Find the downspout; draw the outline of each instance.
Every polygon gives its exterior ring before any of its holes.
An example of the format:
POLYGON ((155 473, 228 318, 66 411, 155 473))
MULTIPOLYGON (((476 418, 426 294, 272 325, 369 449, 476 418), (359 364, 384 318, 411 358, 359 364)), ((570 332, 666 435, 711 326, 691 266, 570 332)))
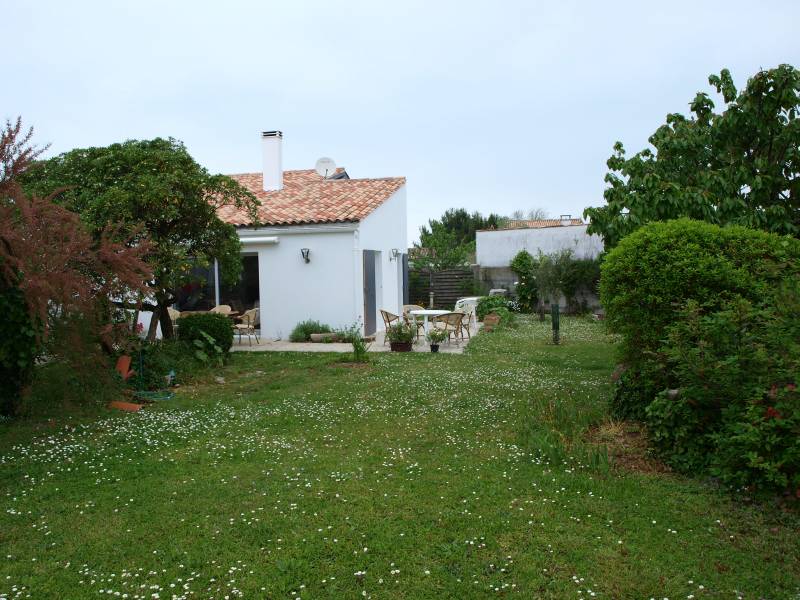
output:
POLYGON ((218 306, 220 304, 219 281, 219 266, 218 261, 215 257, 214 262, 214 278, 215 300, 215 306, 218 306))
MULTIPOLYGON (((358 321, 358 315, 359 311, 358 302, 358 287, 360 284, 363 289, 363 278, 360 283, 357 278, 358 272, 358 261, 360 257, 359 228, 356 228, 353 232, 353 260, 352 264, 353 296, 353 311, 352 315, 354 324, 358 321)), ((361 322, 362 334, 365 323, 361 322)))

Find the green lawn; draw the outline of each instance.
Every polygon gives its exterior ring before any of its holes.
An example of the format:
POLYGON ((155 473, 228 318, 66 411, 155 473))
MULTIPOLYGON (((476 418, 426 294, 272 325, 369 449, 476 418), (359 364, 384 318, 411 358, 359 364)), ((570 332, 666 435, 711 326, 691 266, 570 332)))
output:
POLYGON ((0 598, 479 598, 512 595, 528 598, 788 598, 800 594, 800 519, 777 508, 743 504, 703 482, 674 476, 625 473, 609 466, 605 453, 581 441, 588 426, 604 421, 614 349, 599 323, 562 319, 563 346, 549 345, 547 327, 527 320, 516 329, 479 335, 464 355, 396 354, 374 355, 368 369, 350 368, 333 354, 236 353, 224 371, 225 383, 207 382, 181 388, 176 399, 137 414, 112 414, 68 428, 38 429, 30 425, 0 424, 0 598))

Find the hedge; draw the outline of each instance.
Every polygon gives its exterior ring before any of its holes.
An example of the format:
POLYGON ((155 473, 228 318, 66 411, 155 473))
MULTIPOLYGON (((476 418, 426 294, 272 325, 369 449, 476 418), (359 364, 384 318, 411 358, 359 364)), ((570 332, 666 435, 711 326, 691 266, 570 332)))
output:
POLYGON ((614 410, 617 416, 643 417, 644 407, 667 382, 659 373, 660 361, 657 354, 670 326, 689 300, 696 301, 702 311, 711 312, 736 299, 744 299, 756 305, 769 305, 785 278, 800 277, 800 240, 736 226, 723 227, 687 219, 673 221, 649 223, 624 239, 606 257, 601 268, 600 296, 609 329, 622 337, 621 360, 629 368, 621 378, 614 410))

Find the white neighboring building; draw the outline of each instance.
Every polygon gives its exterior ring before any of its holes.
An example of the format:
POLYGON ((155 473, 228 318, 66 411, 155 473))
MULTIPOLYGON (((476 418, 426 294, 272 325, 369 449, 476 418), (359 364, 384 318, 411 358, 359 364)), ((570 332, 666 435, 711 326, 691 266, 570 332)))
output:
POLYGON ((404 177, 365 179, 351 179, 343 168, 325 179, 312 170, 282 171, 282 132, 265 132, 262 136, 264 166, 262 172, 230 175, 261 201, 256 222, 243 210, 227 207, 217 210, 221 219, 236 226, 242 243, 243 272, 238 286, 220 286, 218 266, 206 274, 207 285, 186 286, 177 304, 178 310, 206 310, 218 304, 228 304, 238 311, 259 307, 261 334, 267 339, 287 339, 297 323, 311 318, 339 329, 361 322, 366 335, 383 329, 380 308, 399 314, 407 292, 407 242, 406 181, 404 177))
POLYGON ((541 251, 544 255, 567 249, 572 250, 575 258, 596 258, 603 250, 603 241, 600 236, 586 233, 588 225, 579 220, 566 216, 562 219, 548 219, 532 221, 512 221, 507 229, 485 230, 476 232, 476 263, 483 268, 507 268, 514 257, 522 250, 526 250, 535 257, 541 251))

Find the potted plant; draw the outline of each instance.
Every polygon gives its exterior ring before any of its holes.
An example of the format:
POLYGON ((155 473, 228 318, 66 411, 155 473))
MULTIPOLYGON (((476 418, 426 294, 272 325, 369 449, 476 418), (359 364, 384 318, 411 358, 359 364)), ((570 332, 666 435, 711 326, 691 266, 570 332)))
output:
POLYGON ((428 333, 427 333, 426 337, 430 344, 431 352, 436 353, 439 351, 439 345, 449 337, 449 335, 446 331, 432 327, 428 333))
POLYGON ((412 346, 415 335, 414 330, 408 323, 400 322, 388 327, 386 331, 386 338, 390 343, 391 351, 396 352, 411 352, 412 346))

